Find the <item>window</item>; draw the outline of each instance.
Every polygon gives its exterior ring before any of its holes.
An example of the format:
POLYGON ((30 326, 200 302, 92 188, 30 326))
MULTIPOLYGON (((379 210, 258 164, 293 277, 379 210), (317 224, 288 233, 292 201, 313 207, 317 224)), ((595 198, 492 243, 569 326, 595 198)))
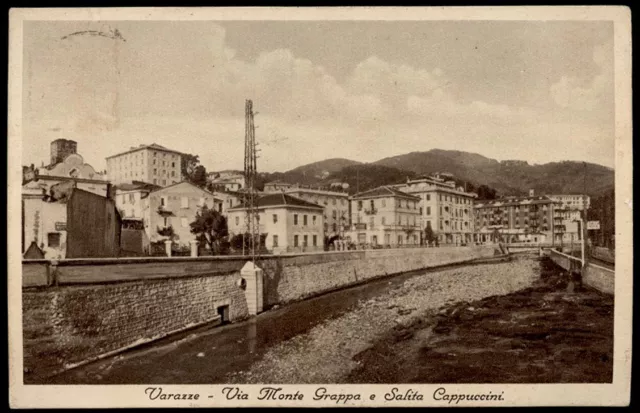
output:
POLYGON ((48 246, 53 248, 57 248, 60 247, 60 240, 61 234, 59 233, 48 233, 47 236, 48 246))
POLYGON ((172 177, 175 177, 175 171, 172 171, 171 174, 172 177))
POLYGON ((238 226, 239 224, 239 217, 236 216, 235 219, 235 225, 238 226))
POLYGON ((427 194, 426 196, 426 200, 429 201, 430 201, 430 194, 427 194))
MULTIPOLYGON (((273 247, 278 247, 278 235, 273 235, 272 244, 273 247)), ((274 216, 276 216, 275 214, 274 216)))
POLYGON ((157 156, 157 152, 154 151, 153 156, 156 157, 157 156))
POLYGON ((294 214, 294 225, 298 225, 298 215, 296 214, 294 214))
POLYGON ((277 214, 274 214, 272 215, 273 221, 274 224, 278 222, 278 218, 277 214))
POLYGON ((185 209, 188 208, 189 208, 189 199, 190 198, 182 196, 184 197, 181 197, 181 208, 185 209))
POLYGON ((154 178, 153 181, 154 184, 157 184, 157 179, 154 178))
POLYGON ((183 228, 188 226, 188 221, 186 217, 182 217, 181 220, 181 225, 183 228))
POLYGON ((298 239, 299 236, 298 235, 294 235, 294 247, 298 247, 299 243, 298 241, 299 237, 298 239))
POLYGON ((312 219, 313 225, 316 225, 317 217, 318 216, 313 215, 312 219))
POLYGON ((384 216, 382 217, 381 218, 381 224, 384 225, 386 224, 386 220, 384 216))
POLYGON ((175 162, 172 162, 171 166, 174 167, 175 167, 175 162))
POLYGON ((334 210, 332 212, 332 218, 335 219, 337 218, 337 212, 338 211, 334 210))
POLYGON ((161 206, 165 206, 166 204, 166 199, 165 197, 161 197, 160 199, 161 203, 161 206))
POLYGON ((307 215, 305 215, 307 214, 303 215, 303 226, 307 226, 308 224, 307 215))
POLYGON ((421 206, 419 211, 421 212, 419 212, 421 216, 422 214, 423 216, 423 209, 421 206))
POLYGON ((153 174, 156 175, 157 175, 157 168, 154 168, 153 170, 153 174))
POLYGON ((162 185, 166 185, 166 181, 164 178, 162 181, 162 185))
POLYGON ((357 204, 357 208, 358 210, 362 210, 362 201, 358 201, 357 204))
POLYGON ((431 208, 429 205, 426 209, 426 215, 431 215, 431 208))
POLYGON ((386 199, 382 199, 381 201, 382 207, 386 207, 386 199))
POLYGON ((304 235, 303 238, 303 245, 305 248, 308 244, 308 235, 304 235))
MULTIPOLYGON (((375 208, 375 204, 374 200, 370 200, 370 209, 372 213, 375 208)), ((334 217, 335 219, 335 216, 334 217)))
POLYGON ((313 235, 313 245, 314 247, 317 246, 317 235, 313 235))
POLYGON ((335 223, 333 223, 333 232, 337 232, 337 224, 335 223))

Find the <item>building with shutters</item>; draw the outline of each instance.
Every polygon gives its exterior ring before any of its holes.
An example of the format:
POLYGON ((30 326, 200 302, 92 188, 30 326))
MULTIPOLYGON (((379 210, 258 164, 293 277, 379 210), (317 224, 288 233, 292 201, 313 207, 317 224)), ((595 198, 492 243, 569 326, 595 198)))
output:
MULTIPOLYGON (((257 201, 259 228, 260 234, 266 234, 265 245, 266 249, 275 253, 324 251, 324 229, 323 206, 283 193, 273 193, 260 195, 257 201)), ((228 209, 228 227, 230 236, 246 233, 247 229, 246 217, 248 209, 242 204, 228 209)))
POLYGON ((419 206, 420 198, 406 193, 390 186, 384 186, 358 193, 352 196, 350 201, 351 207, 351 226, 346 235, 350 242, 364 248, 381 246, 392 247, 411 245, 420 245, 420 219, 419 206))
POLYGON ((106 158, 107 164, 107 177, 113 184, 130 183, 134 181, 139 181, 161 186, 173 185, 182 181, 181 165, 182 157, 182 153, 172 150, 160 145, 154 143, 150 145, 141 145, 137 147, 132 147, 127 151, 110 156, 106 158))

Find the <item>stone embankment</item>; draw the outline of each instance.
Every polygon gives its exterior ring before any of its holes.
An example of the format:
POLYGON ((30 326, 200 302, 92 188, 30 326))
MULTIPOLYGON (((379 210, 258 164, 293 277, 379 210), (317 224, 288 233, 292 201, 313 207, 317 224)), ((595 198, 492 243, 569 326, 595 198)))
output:
MULTIPOLYGON (((399 286, 380 296, 360 303, 356 309, 317 326, 307 333, 283 342, 269 350, 261 360, 253 365, 249 370, 231 375, 227 381, 238 383, 332 383, 349 382, 349 374, 361 367, 362 362, 355 356, 369 349, 393 331, 405 330, 435 310, 458 302, 479 300, 490 296, 505 295, 531 286, 540 277, 539 262, 532 257, 521 257, 505 263, 478 265, 438 271, 415 276, 399 286)), ((392 361, 398 357, 396 353, 379 355, 392 361)), ((374 377, 369 382, 377 382, 374 377)))

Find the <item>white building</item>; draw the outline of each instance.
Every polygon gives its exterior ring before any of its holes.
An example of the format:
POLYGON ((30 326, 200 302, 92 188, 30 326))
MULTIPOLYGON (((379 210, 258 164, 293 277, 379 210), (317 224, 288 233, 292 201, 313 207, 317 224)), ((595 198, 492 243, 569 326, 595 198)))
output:
POLYGON ((127 151, 107 157, 107 175, 113 184, 130 183, 134 181, 139 181, 149 183, 160 186, 168 186, 182 181, 181 165, 182 153, 167 148, 154 143, 150 145, 141 145, 137 147, 132 147, 127 151))
MULTIPOLYGON (((266 234, 265 247, 274 253, 324 251, 324 232, 323 207, 284 193, 274 193, 260 196, 257 202, 259 228, 260 234, 266 234)), ((246 219, 247 209, 242 205, 228 209, 228 228, 231 236, 246 233, 246 219)))

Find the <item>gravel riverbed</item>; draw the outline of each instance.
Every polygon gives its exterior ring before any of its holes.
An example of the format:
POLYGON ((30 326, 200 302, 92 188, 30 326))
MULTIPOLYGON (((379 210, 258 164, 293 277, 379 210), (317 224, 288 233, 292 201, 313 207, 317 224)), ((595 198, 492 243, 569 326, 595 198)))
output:
MULTIPOLYGON (((318 325, 306 333, 280 343, 269 350, 260 361, 253 364, 248 370, 230 374, 227 378, 228 383, 307 383, 344 383, 357 381, 349 374, 362 369, 362 357, 355 357, 370 349, 390 334, 402 337, 403 331, 412 336, 411 327, 422 320, 432 317, 442 308, 461 302, 470 302, 488 297, 506 295, 532 286, 540 277, 540 262, 535 256, 521 256, 507 262, 462 267, 417 275, 376 298, 360 302, 356 308, 341 316, 318 325)), ((389 354, 388 359, 392 360, 399 355, 389 354)), ((376 382, 374 377, 370 382, 376 382)))

